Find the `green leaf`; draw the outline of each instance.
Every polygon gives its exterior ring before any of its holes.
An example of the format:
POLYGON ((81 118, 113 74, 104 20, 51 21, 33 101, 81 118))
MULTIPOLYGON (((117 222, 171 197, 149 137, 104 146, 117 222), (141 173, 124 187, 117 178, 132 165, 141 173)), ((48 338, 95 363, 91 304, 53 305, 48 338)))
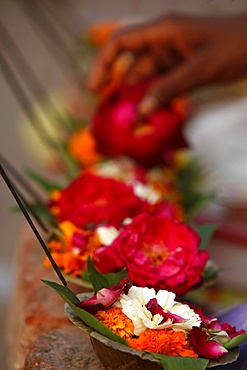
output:
POLYGON ((68 288, 61 285, 57 283, 46 280, 42 280, 44 283, 54 289, 64 300, 79 317, 82 321, 92 329, 96 331, 106 337, 116 342, 118 342, 128 346, 128 343, 122 338, 115 334, 111 331, 97 319, 92 315, 84 310, 74 305, 80 302, 74 293, 68 288))
POLYGON ((205 224, 207 225, 193 226, 193 227, 197 232, 201 238, 201 242, 199 248, 201 250, 206 249, 207 245, 218 226, 217 224, 205 224))
POLYGON ((233 348, 238 346, 240 344, 246 341, 247 341, 247 331, 244 332, 246 333, 237 336, 233 338, 227 343, 223 346, 228 350, 229 350, 233 348))
POLYGON ((87 265, 88 271, 88 278, 92 285, 93 285, 94 291, 96 294, 100 289, 109 287, 108 282, 106 277, 97 270, 94 266, 90 257, 89 255, 87 263, 89 264, 87 265))
POLYGON ((82 127, 87 125, 87 124, 86 120, 80 119, 80 120, 76 118, 69 114, 65 115, 64 114, 62 121, 63 124, 70 133, 70 134, 82 129, 82 127))
POLYGON ((163 366, 164 370, 192 370, 190 369, 197 370, 204 370, 207 368, 209 361, 208 359, 196 358, 185 357, 173 356, 169 356, 158 354, 156 354, 152 353, 152 354, 155 358, 160 359, 163 366))
POLYGON ((109 273, 104 275, 106 278, 110 287, 112 285, 118 284, 123 280, 121 279, 127 278, 128 280, 128 276, 126 272, 126 270, 125 268, 116 273, 109 273))
POLYGON ((62 298, 67 301, 67 299, 70 303, 75 304, 80 303, 80 302, 76 295, 67 287, 65 287, 55 282, 54 282, 47 280, 40 280, 44 283, 52 288, 58 293, 59 293, 62 298))
POLYGON ((45 204, 38 203, 37 203, 30 204, 31 207, 38 216, 40 216, 40 218, 44 220, 51 225, 56 225, 56 223, 55 219, 48 209, 45 204))
POLYGON ((212 266, 211 268, 211 266, 206 268, 203 275, 203 279, 204 283, 214 282, 215 278, 218 276, 221 271, 221 269, 217 267, 212 266))
POLYGON ((47 193, 51 191, 51 190, 58 189, 58 190, 63 189, 63 185, 61 185, 45 178, 32 170, 29 169, 25 171, 27 175, 28 176, 37 183, 40 187, 44 189, 47 193))
POLYGON ((91 259, 89 255, 88 260, 88 262, 87 277, 93 286, 95 293, 97 293, 100 289, 105 288, 107 288, 115 284, 119 284, 120 283, 122 279, 127 277, 126 270, 124 269, 117 273, 102 274, 97 270, 93 264, 91 259))
POLYGON ((71 156, 71 155, 68 151, 67 147, 61 145, 59 149, 62 157, 64 161, 68 171, 69 179, 73 179, 77 177, 79 173, 80 167, 80 166, 77 160, 71 156))
POLYGON ((185 210, 185 214, 186 222, 190 223, 193 219, 199 212, 202 209, 210 202, 214 200, 215 196, 214 194, 203 194, 198 192, 194 192, 194 193, 189 195, 185 197, 181 203, 185 210))
POLYGON ((187 164, 183 167, 178 170, 177 177, 177 187, 182 196, 182 205, 185 211, 186 222, 189 223, 193 218, 204 206, 215 198, 215 194, 211 191, 212 192, 205 192, 202 187, 203 182, 207 175, 205 166, 200 162, 202 161, 194 157, 189 159, 187 164))

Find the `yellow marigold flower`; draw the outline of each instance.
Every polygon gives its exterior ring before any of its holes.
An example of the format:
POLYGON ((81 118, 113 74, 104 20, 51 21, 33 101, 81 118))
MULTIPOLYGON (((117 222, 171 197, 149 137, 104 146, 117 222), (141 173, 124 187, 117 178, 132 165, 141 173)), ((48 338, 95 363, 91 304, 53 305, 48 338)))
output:
POLYGON ((114 333, 118 335, 126 340, 131 339, 134 333, 134 326, 131 320, 122 312, 121 308, 118 308, 112 307, 105 311, 100 311, 95 315, 97 319, 103 323, 106 326, 114 333))
POLYGON ((71 138, 68 145, 68 148, 72 156, 79 161, 82 165, 87 166, 93 165, 94 164, 98 162, 102 157, 100 153, 99 152, 98 153, 96 140, 91 132, 88 128, 83 128, 83 129, 75 133, 71 138))
POLYGON ((141 333, 139 337, 131 339, 128 341, 131 347, 135 349, 158 353, 171 356, 194 357, 198 357, 198 355, 191 349, 184 333, 182 332, 177 332, 172 329, 165 329, 159 330, 147 329, 145 332, 141 333))

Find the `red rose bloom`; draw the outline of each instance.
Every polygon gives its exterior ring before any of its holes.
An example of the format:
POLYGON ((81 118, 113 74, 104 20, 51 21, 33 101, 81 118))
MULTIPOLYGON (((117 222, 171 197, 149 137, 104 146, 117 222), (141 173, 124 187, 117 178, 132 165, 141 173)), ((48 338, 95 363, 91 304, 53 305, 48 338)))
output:
POLYGON ((170 219, 163 215, 154 215, 142 214, 134 218, 133 222, 125 227, 121 233, 109 247, 102 247, 97 250, 94 256, 94 262, 96 266, 102 273, 106 273, 126 267, 128 276, 133 284, 143 287, 153 287, 157 290, 164 289, 172 291, 179 296, 184 294, 194 287, 202 283, 202 276, 208 256, 207 252, 203 250, 197 250, 201 239, 196 232, 188 226, 180 222, 170 219))
POLYGON ((69 186, 62 191, 58 199, 50 204, 51 210, 56 208, 56 217, 60 222, 66 220, 70 221, 78 227, 83 228, 87 227, 88 225, 104 223, 118 227, 125 218, 132 217, 138 213, 144 202, 134 194, 132 186, 129 186, 122 182, 109 178, 105 178, 89 173, 84 173, 73 181, 69 186))
POLYGON ((185 146, 185 142, 182 136, 181 129, 183 119, 178 113, 171 110, 162 108, 142 121, 139 121, 136 107, 154 80, 142 82, 134 86, 123 86, 112 96, 108 100, 104 100, 99 106, 93 119, 93 125, 92 129, 97 141, 99 150, 105 155, 113 156, 118 155, 127 155, 146 167, 162 163, 164 162, 166 152, 172 150, 180 148, 185 146))

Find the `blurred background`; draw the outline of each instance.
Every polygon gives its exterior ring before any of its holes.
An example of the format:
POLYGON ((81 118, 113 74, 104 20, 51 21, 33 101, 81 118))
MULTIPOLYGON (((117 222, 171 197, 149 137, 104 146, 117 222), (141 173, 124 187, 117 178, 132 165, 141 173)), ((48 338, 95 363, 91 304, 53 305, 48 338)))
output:
MULTIPOLYGON (((27 116, 29 107, 38 101, 44 102, 49 94, 56 105, 58 96, 63 98, 69 96, 74 77, 73 64, 70 57, 78 47, 78 40, 87 26, 96 21, 149 17, 172 12, 181 12, 191 14, 231 14, 247 11, 247 3, 243 0, 173 0, 127 0, 123 1, 109 0, 0 0, 0 57, 1 63, 0 78, 0 151, 21 173, 27 167, 45 171, 45 153, 37 146, 32 132, 31 123, 27 116), (19 95, 18 90, 25 91, 28 97, 28 104, 19 95)), ((198 110, 188 124, 187 134, 196 151, 207 163, 211 171, 207 186, 215 186, 224 198, 236 202, 247 202, 247 147, 245 143, 247 135, 247 84, 244 82, 223 91, 206 90, 198 94, 198 110)), ((11 211, 15 203, 1 180, 0 183, 0 325, 1 329, 0 362, 0 369, 7 370, 3 359, 5 351, 4 330, 7 309, 15 279, 15 255, 24 222, 21 214, 11 211)), ((223 243, 212 249, 216 259, 229 269, 224 281, 234 288, 246 290, 247 239, 246 244, 234 249, 234 241, 227 246, 223 243)), ((48 119, 48 126, 53 124, 48 119)))

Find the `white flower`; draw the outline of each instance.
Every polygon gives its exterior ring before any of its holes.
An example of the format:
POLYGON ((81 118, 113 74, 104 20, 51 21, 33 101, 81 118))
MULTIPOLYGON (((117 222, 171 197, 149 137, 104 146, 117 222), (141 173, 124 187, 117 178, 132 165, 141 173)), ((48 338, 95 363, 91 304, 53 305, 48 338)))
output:
POLYGON ((135 195, 151 204, 155 204, 156 203, 160 200, 161 196, 160 194, 151 187, 144 184, 136 181, 133 186, 134 191, 135 195))
POLYGON ((99 238, 102 245, 108 246, 112 244, 112 243, 116 238, 119 234, 119 232, 115 227, 111 227, 99 226, 101 227, 97 227, 96 232, 99 238))
POLYGON ((193 311, 188 305, 175 301, 175 294, 165 290, 161 290, 156 294, 154 289, 136 287, 132 285, 127 295, 123 293, 120 297, 120 302, 123 312, 133 321, 134 329, 134 334, 138 336, 148 328, 153 329, 158 329, 171 328, 176 331, 182 331, 186 333, 187 331, 191 330, 192 326, 200 326, 201 322, 200 316, 193 311), (165 313, 168 312, 183 318, 182 322, 176 322, 171 318, 167 318, 164 322, 164 316, 157 314, 154 315, 145 307, 152 298, 157 298, 157 303, 161 306, 165 313))
POLYGON ((122 223, 124 225, 128 225, 132 223, 133 219, 131 218, 125 218, 122 223))
POLYGON ((96 170, 96 173, 100 176, 104 177, 108 177, 116 179, 120 179, 118 178, 121 177, 121 167, 116 162, 112 161, 105 161, 107 162, 103 162, 98 165, 95 166, 96 170))

